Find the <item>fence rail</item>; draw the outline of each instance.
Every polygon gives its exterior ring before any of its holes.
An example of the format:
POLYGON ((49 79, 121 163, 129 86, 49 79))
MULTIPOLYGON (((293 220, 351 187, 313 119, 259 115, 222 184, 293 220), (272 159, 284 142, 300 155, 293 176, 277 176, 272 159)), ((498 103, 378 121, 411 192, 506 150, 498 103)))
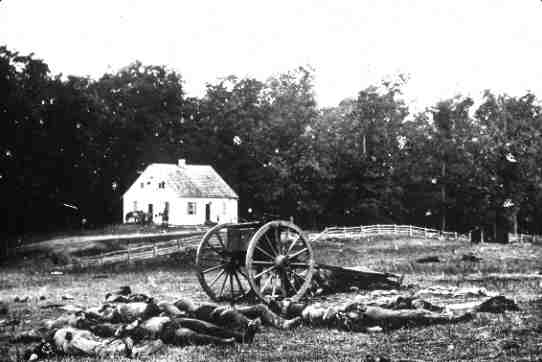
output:
MULTIPOLYGON (((369 225, 365 226, 346 227, 335 226, 326 228, 321 233, 311 235, 311 241, 315 241, 321 238, 327 237, 344 238, 381 236, 390 235, 415 237, 434 238, 459 239, 472 241, 470 232, 462 234, 455 232, 442 232, 436 229, 426 228, 409 225, 369 225)), ((509 239, 509 243, 523 243, 542 244, 542 235, 518 234, 510 234, 509 239)))
POLYGON ((409 225, 361 225, 363 226, 345 227, 334 226, 325 228, 320 234, 315 235, 312 239, 312 242, 325 237, 345 238, 360 237, 368 237, 390 235, 415 237, 434 238, 438 238, 461 239, 470 240, 470 236, 467 234, 462 234, 455 232, 442 232, 436 229, 426 228, 409 225))
POLYGON ((127 247, 127 249, 113 251, 92 256, 79 258, 73 263, 63 266, 65 268, 72 268, 76 266, 83 267, 87 267, 100 265, 113 264, 121 262, 131 262, 137 260, 142 260, 149 259, 161 256, 169 255, 192 248, 196 248, 205 232, 196 232, 194 233, 176 236, 175 239, 157 242, 150 239, 149 244, 137 247, 127 247))
POLYGON ((517 233, 519 234, 510 234, 509 241, 511 243, 527 243, 538 244, 542 244, 542 235, 521 234, 517 233))

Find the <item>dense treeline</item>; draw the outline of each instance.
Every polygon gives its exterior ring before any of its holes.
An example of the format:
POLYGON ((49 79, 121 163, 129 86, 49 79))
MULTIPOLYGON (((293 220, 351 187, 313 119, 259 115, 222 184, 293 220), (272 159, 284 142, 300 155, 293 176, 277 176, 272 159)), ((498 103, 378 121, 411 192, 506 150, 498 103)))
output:
POLYGON ((184 93, 181 75, 163 66, 149 66, 136 62, 113 74, 106 74, 96 80, 72 76, 64 77, 52 75, 44 61, 0 47, 0 112, 2 147, 0 157, 0 181, 3 228, 10 234, 79 226, 84 218, 89 226, 120 222, 122 194, 147 164, 154 162, 173 162, 184 157, 190 163, 212 164, 240 195, 240 217, 247 219, 293 216, 304 227, 331 224, 407 223, 467 232, 477 225, 510 225, 522 232, 541 233, 542 177, 542 115, 540 103, 532 93, 514 97, 486 92, 481 104, 475 105, 471 98, 459 96, 439 103, 418 114, 411 114, 401 96, 402 78, 368 87, 333 108, 319 109, 315 101, 312 71, 302 68, 264 80, 229 77, 209 86, 203 98, 190 98, 184 93))

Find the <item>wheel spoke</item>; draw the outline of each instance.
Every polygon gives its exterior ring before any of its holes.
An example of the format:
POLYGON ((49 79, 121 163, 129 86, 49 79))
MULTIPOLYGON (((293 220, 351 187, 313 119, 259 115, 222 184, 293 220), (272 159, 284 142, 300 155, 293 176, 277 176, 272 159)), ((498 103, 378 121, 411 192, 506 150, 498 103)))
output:
POLYGON ((240 270, 238 270, 241 275, 248 281, 250 280, 247 274, 243 271, 239 269, 240 270))
POLYGON ((202 271, 203 274, 205 274, 212 271, 216 270, 220 268, 222 268, 226 265, 225 264, 222 264, 214 266, 202 271))
POLYGON ((223 293, 229 274, 226 274, 226 277, 225 277, 220 290, 218 298, 222 297, 223 293))
POLYGON ((237 274, 237 273, 233 272, 235 273, 232 275, 234 275, 240 290, 243 296, 245 293, 245 291, 239 278, 237 274))
POLYGON ((217 254, 221 256, 222 256, 224 252, 222 251, 224 250, 221 250, 210 244, 210 242, 207 243, 208 247, 207 248, 203 248, 203 250, 207 249, 207 250, 211 249, 212 250, 217 254))
POLYGON ((232 301, 234 300, 234 296, 233 279, 232 274, 228 275, 230 276, 230 289, 231 299, 232 301))
POLYGON ((254 278, 255 280, 264 275, 265 274, 269 273, 269 272, 274 270, 277 267, 274 265, 266 269, 254 276, 254 278))
POLYGON ((270 280, 272 280, 274 275, 275 274, 273 274, 269 276, 264 283, 260 289, 260 293, 261 292, 265 291, 265 289, 269 284, 270 280))
POLYGON ((223 264, 226 261, 223 259, 218 259, 204 256, 200 258, 200 262, 201 261, 215 262, 223 264))
POLYGON ((209 286, 212 287, 221 276, 225 273, 225 269, 222 269, 210 283, 209 286))
POLYGON ((275 241, 277 246, 278 246, 279 250, 279 251, 282 255, 283 249, 283 248, 280 237, 280 226, 277 226, 274 230, 275 241))
POLYGON ((293 259, 302 254, 305 252, 308 252, 308 248, 305 248, 293 254, 288 256, 289 259, 293 259))
POLYGON ((292 269, 292 274, 294 281, 294 286, 297 290, 298 287, 299 286, 303 285, 304 281, 305 283, 305 278, 304 278, 298 274, 294 271, 292 269), (296 286, 297 284, 298 286, 296 286))
POLYGON ((257 260, 253 260, 252 263, 258 265, 266 265, 268 266, 275 265, 275 263, 270 261, 263 261, 257 260))
POLYGON ((224 249, 226 249, 225 245, 222 238, 219 231, 218 233, 217 231, 216 235, 219 242, 224 249))
POLYGON ((293 240, 288 249, 286 253, 287 254, 289 254, 291 252, 295 245, 300 239, 300 235, 297 235, 297 238, 294 240, 293 240))
POLYGON ((288 263, 289 266, 300 267, 309 268, 310 265, 308 263, 298 262, 292 262, 288 263))
MULTIPOLYGON (((275 248, 274 248, 273 244, 267 235, 265 233, 264 238, 265 238, 267 243, 270 248, 271 252, 276 256, 279 255, 279 254, 275 248)), ((274 257, 273 258, 274 260, 274 257)))
POLYGON ((266 251, 258 246, 256 246, 256 250, 257 249, 261 252, 267 256, 272 260, 274 260, 274 257, 272 256, 266 251))

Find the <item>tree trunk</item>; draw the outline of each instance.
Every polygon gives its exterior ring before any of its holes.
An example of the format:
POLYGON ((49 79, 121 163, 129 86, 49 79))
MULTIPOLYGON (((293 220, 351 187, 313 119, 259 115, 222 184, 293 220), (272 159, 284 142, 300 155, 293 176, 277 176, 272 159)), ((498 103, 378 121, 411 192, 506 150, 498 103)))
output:
POLYGON ((442 162, 441 175, 441 199, 442 203, 441 212, 441 231, 445 231, 447 226, 446 223, 446 186, 444 182, 444 181, 446 174, 446 162, 442 162))
POLYGON ((514 235, 518 236, 518 219, 519 207, 514 207, 511 217, 512 219, 512 226, 514 235))

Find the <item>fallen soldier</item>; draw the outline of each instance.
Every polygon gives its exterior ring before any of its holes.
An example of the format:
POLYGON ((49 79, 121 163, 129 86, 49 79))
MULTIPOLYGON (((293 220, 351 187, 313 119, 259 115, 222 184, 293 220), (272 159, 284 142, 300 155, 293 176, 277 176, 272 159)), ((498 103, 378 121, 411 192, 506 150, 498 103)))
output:
POLYGON ((49 357, 53 355, 77 355, 106 358, 122 355, 130 357, 145 355, 153 353, 160 349, 164 343, 179 346, 208 344, 223 345, 231 345, 236 342, 251 343, 261 324, 281 329, 290 329, 302 322, 300 317, 287 320, 274 313, 264 304, 237 308, 208 304, 198 306, 188 299, 180 299, 174 303, 163 302, 157 303, 151 298, 141 294, 131 294, 129 289, 121 288, 121 293, 106 294, 106 301, 101 307, 85 309, 72 309, 73 313, 44 322, 44 329, 50 333, 40 345, 28 352, 32 360, 49 357), (135 342, 143 345, 134 347, 135 342), (155 342, 145 342, 151 340, 155 342))
POLYGON ((118 339, 117 338, 105 339, 98 337, 89 331, 78 329, 71 327, 62 327, 52 333, 36 347, 26 352, 24 357, 28 361, 34 361, 42 359, 52 358, 58 355, 83 356, 105 358, 109 359, 122 356, 129 357, 143 357, 155 353, 163 347, 164 343, 160 340, 151 341, 138 347, 134 347, 134 343, 130 338, 118 339))
POLYGON ((370 331, 395 329, 407 326, 412 327, 448 323, 456 323, 471 320, 477 312, 501 313, 507 310, 517 311, 519 309, 513 301, 503 296, 494 296, 480 303, 472 303, 440 307, 421 299, 406 297, 399 297, 391 304, 380 306, 370 306, 356 300, 337 306, 325 307, 318 303, 313 304, 295 303, 285 300, 275 303, 272 308, 284 316, 289 318, 299 316, 303 319, 304 324, 311 326, 324 326, 348 330, 365 332, 370 331))
POLYGON ((224 306, 207 303, 198 306, 191 300, 187 298, 182 298, 173 303, 178 309, 185 312, 191 317, 229 328, 245 330, 251 322, 260 320, 263 325, 285 330, 294 328, 301 323, 299 316, 295 316, 290 319, 286 319, 274 312, 266 304, 261 304, 246 306, 236 306, 235 308, 230 306, 224 306))

